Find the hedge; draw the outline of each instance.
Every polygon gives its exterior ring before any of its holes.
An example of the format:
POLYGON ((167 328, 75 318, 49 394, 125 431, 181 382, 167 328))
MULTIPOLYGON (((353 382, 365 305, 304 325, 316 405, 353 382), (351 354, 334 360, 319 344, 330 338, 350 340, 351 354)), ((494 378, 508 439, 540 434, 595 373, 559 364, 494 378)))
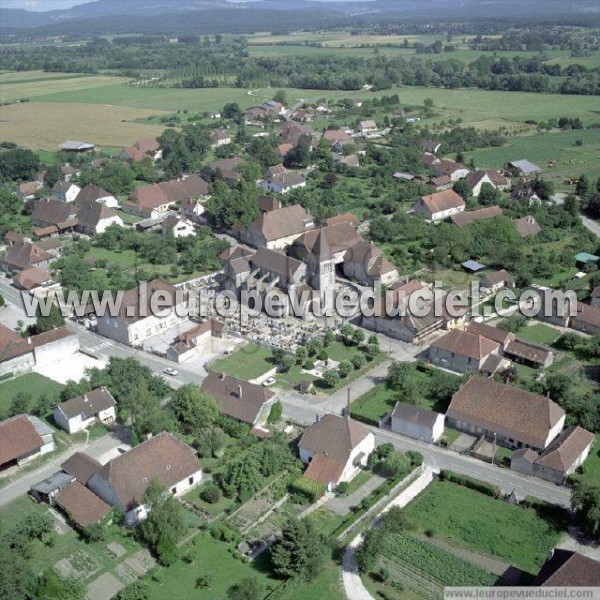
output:
POLYGON ((290 493, 293 495, 298 495, 306 498, 311 503, 315 502, 326 492, 326 486, 319 482, 308 478, 303 475, 294 480, 290 485, 290 493))
POLYGON ((501 495, 501 491, 499 487, 482 481, 458 474, 448 470, 441 470, 438 478, 442 481, 449 481, 456 484, 495 498, 499 497, 501 495))

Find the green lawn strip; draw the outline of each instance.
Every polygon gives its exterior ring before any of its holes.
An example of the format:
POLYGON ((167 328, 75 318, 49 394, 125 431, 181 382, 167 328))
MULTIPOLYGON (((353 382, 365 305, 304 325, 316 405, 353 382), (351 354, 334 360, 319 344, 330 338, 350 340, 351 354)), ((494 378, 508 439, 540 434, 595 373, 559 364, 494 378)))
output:
POLYGON ((485 554, 497 557, 522 568, 531 573, 536 573, 545 560, 549 551, 557 544, 562 532, 562 525, 552 521, 531 508, 513 505, 446 481, 434 481, 406 510, 407 517, 415 523, 419 531, 432 530, 435 535, 485 554))
POLYGON ((15 396, 21 392, 30 394, 32 398, 32 405, 44 393, 51 398, 58 394, 63 389, 62 385, 48 378, 36 373, 28 373, 0 384, 0 413, 4 413, 10 406, 15 396))
POLYGON ((366 482, 370 480, 373 475, 372 471, 361 470, 349 483, 347 491, 345 496, 348 496, 355 492, 363 486, 366 482))
POLYGON ((374 424, 378 424, 380 419, 393 408, 394 404, 398 400, 397 393, 389 389, 385 383, 377 384, 377 385, 354 401, 351 405, 351 416, 359 420, 374 424))
POLYGON ((305 518, 313 523, 318 532, 326 536, 331 535, 333 531, 339 527, 345 518, 326 508, 321 506, 309 514, 305 518))
POLYGON ((455 442, 462 433, 461 431, 454 429, 450 427, 445 427, 443 437, 446 441, 448 445, 450 445, 455 442))
POLYGON ((326 560, 320 573, 308 583, 301 584, 285 593, 282 600, 313 600, 317 599, 338 600, 342 600, 346 598, 342 588, 340 572, 340 566, 331 560, 326 560))
POLYGON ((546 345, 552 344, 560 336, 560 332, 554 328, 540 323, 525 327, 519 330, 516 335, 520 338, 531 342, 546 345))
POLYGON ((582 467, 580 468, 582 472, 577 472, 572 476, 572 480, 576 482, 581 481, 585 481, 600 486, 600 433, 596 435, 595 441, 589 454, 587 459, 582 467))
POLYGON ((213 504, 206 502, 201 499, 200 495, 207 486, 213 486, 213 482, 206 482, 192 490, 185 495, 185 500, 208 514, 212 518, 216 517, 226 511, 233 511, 236 507, 236 502, 232 499, 222 496, 218 502, 213 504))

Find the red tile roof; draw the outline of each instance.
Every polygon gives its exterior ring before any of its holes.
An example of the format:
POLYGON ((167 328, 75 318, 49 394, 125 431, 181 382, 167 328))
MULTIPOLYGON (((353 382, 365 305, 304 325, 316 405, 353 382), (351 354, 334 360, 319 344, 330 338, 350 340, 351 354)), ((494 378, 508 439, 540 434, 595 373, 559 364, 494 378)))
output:
POLYGON ((0 445, 0 466, 11 461, 18 459, 39 450, 44 444, 42 439, 27 416, 23 414, 21 414, 0 422, 0 439, 2 443, 0 445))

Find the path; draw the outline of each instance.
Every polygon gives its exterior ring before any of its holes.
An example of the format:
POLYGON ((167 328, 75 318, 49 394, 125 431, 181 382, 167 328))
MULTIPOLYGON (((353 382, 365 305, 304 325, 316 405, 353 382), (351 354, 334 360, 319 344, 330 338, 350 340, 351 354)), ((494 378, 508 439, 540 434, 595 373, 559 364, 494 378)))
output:
MULTIPOLYGON (((342 566, 343 570, 342 577, 345 593, 348 600, 375 600, 362 583, 356 563, 355 550, 362 541, 363 537, 362 534, 358 536, 347 546, 343 556, 342 566)), ((408 487, 388 504, 381 514, 387 512, 392 506, 404 507, 429 485, 433 479, 434 471, 430 468, 425 468, 421 475, 408 487)), ((373 525, 374 527, 379 522, 381 515, 380 515, 373 525)))
POLYGON ((336 496, 327 502, 326 507, 341 516, 345 516, 351 511, 352 507, 358 506, 362 500, 364 498, 368 496, 377 488, 385 482, 385 478, 375 474, 373 474, 365 483, 352 493, 347 496, 336 496))

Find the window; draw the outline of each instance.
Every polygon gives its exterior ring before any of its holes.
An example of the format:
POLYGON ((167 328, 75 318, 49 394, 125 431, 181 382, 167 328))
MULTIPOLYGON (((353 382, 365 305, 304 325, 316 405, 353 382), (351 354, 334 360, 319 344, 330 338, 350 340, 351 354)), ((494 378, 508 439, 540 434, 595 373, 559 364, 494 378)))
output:
POLYGON ((193 475, 192 477, 189 477, 188 482, 189 485, 191 485, 195 482, 194 481, 193 475))
POLYGON ((174 496, 176 494, 177 490, 176 486, 175 485, 172 489, 171 487, 171 492, 174 496))

